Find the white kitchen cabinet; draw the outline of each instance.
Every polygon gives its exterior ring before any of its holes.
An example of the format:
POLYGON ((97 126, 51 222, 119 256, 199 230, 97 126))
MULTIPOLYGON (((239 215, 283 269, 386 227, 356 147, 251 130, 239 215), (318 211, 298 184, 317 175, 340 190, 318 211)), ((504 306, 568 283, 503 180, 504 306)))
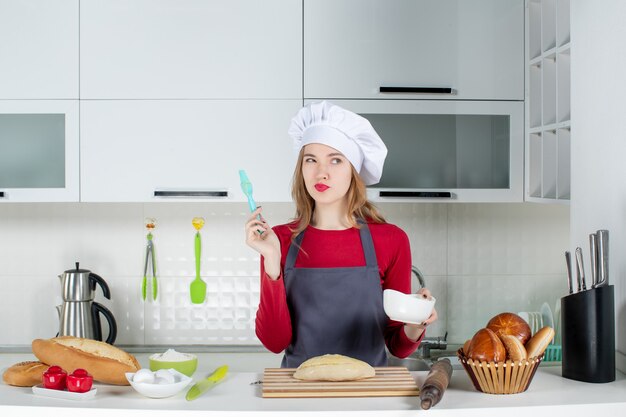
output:
POLYGON ((254 198, 259 201, 290 201, 290 182, 295 164, 292 142, 287 133, 289 121, 303 104, 300 100, 83 100, 81 106, 81 202, 137 202, 178 201, 186 196, 196 201, 246 201, 240 187, 238 169, 245 169, 254 187, 254 198), (173 193, 182 197, 174 198, 159 195, 173 193))
POLYGON ((304 98, 325 98, 382 99, 397 98, 423 99, 524 100, 524 0, 394 0, 304 0, 304 98), (380 87, 421 88, 450 88, 452 93, 407 92, 381 93, 380 87))
POLYGON ((78 54, 79 36, 78 32, 79 0, 25 0, 21 1, 9 0, 0 0, 0 99, 78 99, 78 54))
POLYGON ((81 98, 88 99, 292 99, 302 98, 302 5, 300 1, 286 0, 242 0, 238 1, 218 0, 211 1, 199 0, 81 0, 80 44, 81 98))
POLYGON ((526 114, 526 181, 525 200, 535 202, 568 203, 570 198, 570 154, 571 150, 570 95, 570 52, 571 48, 569 19, 570 13, 569 0, 527 0, 527 38, 526 63, 527 67, 526 114))
POLYGON ((394 100, 390 101, 370 100, 336 100, 335 103, 367 118, 386 144, 388 151, 382 176, 379 183, 368 187, 368 197, 374 202, 444 202, 448 203, 481 202, 523 202, 524 132, 524 102, 509 101, 394 100))
POLYGON ((74 202, 79 200, 79 107, 78 100, 0 100, 0 202, 74 202))

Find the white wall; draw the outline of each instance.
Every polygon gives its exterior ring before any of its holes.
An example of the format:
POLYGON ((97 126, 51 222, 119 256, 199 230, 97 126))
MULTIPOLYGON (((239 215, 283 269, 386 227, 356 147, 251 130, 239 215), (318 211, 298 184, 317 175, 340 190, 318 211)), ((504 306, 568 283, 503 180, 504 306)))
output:
MULTIPOLYGON (((204 344, 241 345, 258 344, 253 325, 259 295, 258 256, 243 243, 243 221, 249 215, 246 204, 159 203, 155 204, 69 204, 0 204, 0 309, 0 345, 29 345, 32 339, 54 336, 59 326, 54 306, 61 302, 58 274, 74 267, 75 261, 103 277, 111 287, 112 301, 105 300, 98 289, 97 300, 111 309, 117 319, 119 330, 118 345, 153 345, 204 344), (160 289, 158 302, 141 301, 140 288, 145 248, 144 217, 157 218, 157 227, 154 233, 160 289), (189 302, 189 285, 194 275, 192 217, 203 216, 207 222, 202 231, 202 275, 207 283, 208 295, 206 303, 198 306, 189 302)), ((402 227, 410 237, 414 262, 426 276, 427 284, 437 298, 440 320, 428 330, 428 336, 440 336, 449 331, 449 341, 462 343, 486 323, 491 316, 502 311, 538 311, 544 301, 553 307, 566 290, 565 270, 562 253, 569 243, 569 207, 533 204, 387 204, 379 205, 389 221, 402 227)), ((264 204, 265 216, 271 224, 287 221, 293 214, 292 204, 264 204)))
POLYGON ((583 246, 588 249, 588 234, 600 228, 610 230, 610 280, 615 286, 617 368, 626 373, 626 247, 626 123, 626 104, 624 96, 626 89, 626 55, 624 51, 626 39, 626 2, 619 0, 606 0, 599 2, 584 0, 571 0, 571 28, 572 50, 571 54, 572 144, 571 240, 570 247, 583 246))

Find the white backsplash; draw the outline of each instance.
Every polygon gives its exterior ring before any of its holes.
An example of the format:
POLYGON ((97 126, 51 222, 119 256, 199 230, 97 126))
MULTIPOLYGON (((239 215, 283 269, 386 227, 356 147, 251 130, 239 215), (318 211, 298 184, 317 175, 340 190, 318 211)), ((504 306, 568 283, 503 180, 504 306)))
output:
MULTIPOLYGON (((213 345, 260 345, 254 333, 254 320, 259 298, 259 256, 244 244, 243 224, 248 214, 247 205, 235 203, 78 204, 73 202, 47 204, 0 204, 0 275, 2 302, 0 306, 0 345, 29 345, 33 338, 53 337, 59 328, 55 305, 62 303, 58 275, 79 261, 82 267, 103 276, 111 290, 112 300, 106 300, 98 288, 96 300, 113 311, 118 327, 117 345, 171 345, 190 344, 213 345), (145 251, 144 217, 156 217, 157 227, 154 233, 159 289, 159 299, 142 301, 140 293, 145 251), (207 220, 202 232, 202 259, 201 274, 207 285, 207 300, 201 305, 190 304, 189 285, 195 275, 194 252, 194 232, 190 219, 202 215, 207 220)), ((563 253, 569 245, 569 207, 560 205, 502 204, 387 203, 378 205, 389 221, 403 228, 410 237, 414 264, 424 273, 428 287, 436 297, 440 320, 428 330, 428 336, 441 336, 447 331, 449 341, 461 343, 486 323, 490 316, 502 311, 537 311, 544 301, 552 306, 567 291, 563 253)), ((284 223, 293 216, 293 205, 284 203, 264 204, 264 215, 270 224, 284 223)))

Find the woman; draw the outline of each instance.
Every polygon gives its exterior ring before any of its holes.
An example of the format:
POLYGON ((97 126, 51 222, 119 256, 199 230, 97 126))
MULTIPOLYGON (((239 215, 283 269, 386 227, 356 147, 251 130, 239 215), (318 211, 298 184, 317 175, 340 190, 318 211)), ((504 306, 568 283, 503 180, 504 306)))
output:
MULTIPOLYGON (((296 216, 293 222, 271 228, 261 216, 261 207, 252 213, 246 224, 246 243, 261 254, 261 297, 256 319, 256 333, 265 347, 276 353, 285 350, 282 367, 296 367, 309 358, 329 353, 341 354, 363 360, 374 366, 386 366, 385 344, 394 356, 406 357, 417 348, 424 334, 425 327, 437 319, 436 310, 422 325, 406 324, 389 320, 383 311, 382 290, 388 288, 410 293, 411 257, 408 237, 401 229, 388 223, 366 197, 366 186, 379 182, 387 149, 370 124, 365 118, 327 102, 322 102, 303 107, 292 120, 289 131, 299 155, 293 178, 292 193, 296 206, 296 216)), ((423 289, 420 293, 430 297, 429 290, 423 289)))

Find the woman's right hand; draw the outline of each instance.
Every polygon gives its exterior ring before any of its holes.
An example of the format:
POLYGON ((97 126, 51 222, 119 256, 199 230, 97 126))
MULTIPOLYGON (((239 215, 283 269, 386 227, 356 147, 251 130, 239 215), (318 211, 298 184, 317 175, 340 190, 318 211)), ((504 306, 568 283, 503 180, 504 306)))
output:
POLYGON ((258 207, 247 220, 245 227, 246 239, 246 244, 263 256, 265 271, 270 277, 276 279, 280 274, 280 261, 281 257, 280 246, 280 242, 277 236, 261 215, 262 208, 258 207))

